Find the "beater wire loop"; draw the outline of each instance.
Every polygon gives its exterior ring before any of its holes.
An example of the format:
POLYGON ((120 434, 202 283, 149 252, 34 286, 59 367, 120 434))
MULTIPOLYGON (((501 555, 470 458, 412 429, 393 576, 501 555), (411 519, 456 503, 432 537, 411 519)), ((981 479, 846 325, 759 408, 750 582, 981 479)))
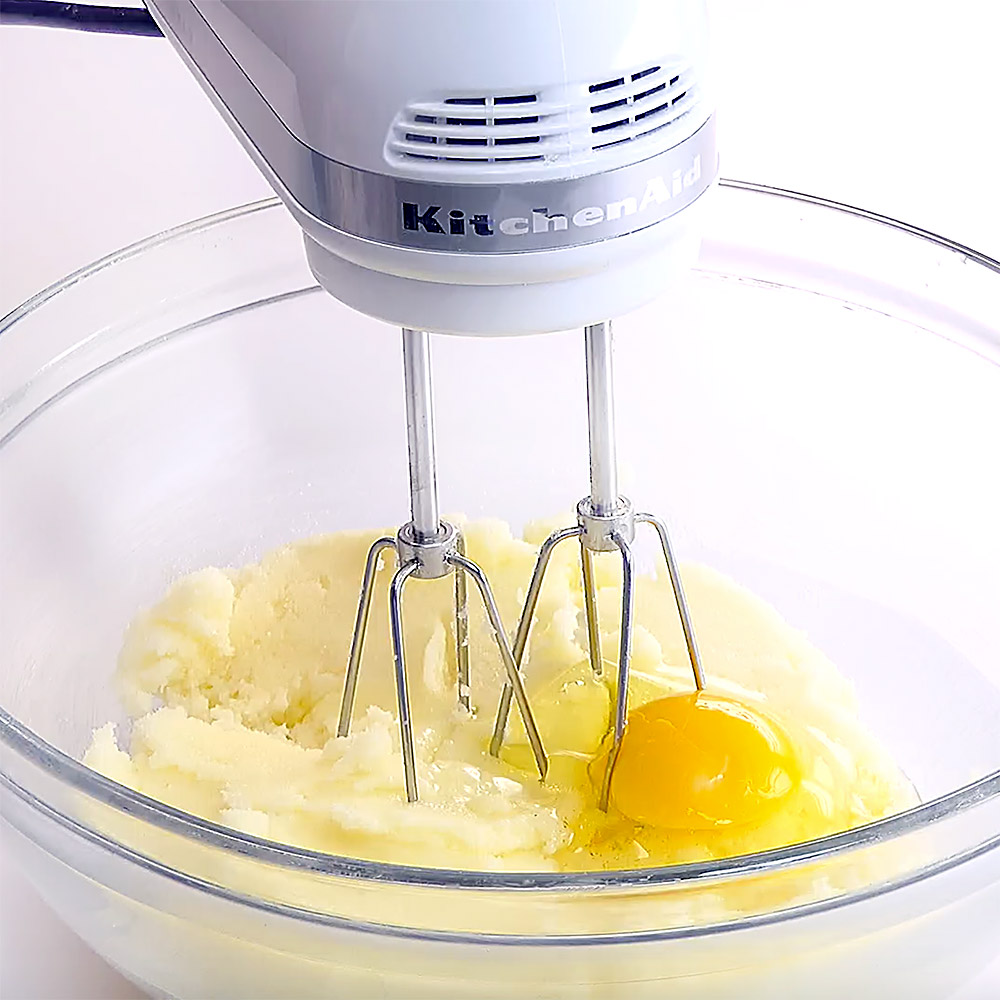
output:
MULTIPOLYGON (((557 530, 547 538, 540 548, 519 621, 512 650, 512 658, 520 677, 520 670, 541 588, 543 577, 553 551, 560 542, 580 535, 581 529, 577 526, 557 530)), ((513 688, 508 681, 502 691, 489 752, 495 756, 499 755, 505 736, 508 717, 514 692, 513 688)))
POLYGON ((580 550, 582 586, 584 605, 584 611, 588 642, 588 653, 592 672, 596 678, 603 675, 603 658, 601 646, 600 626, 598 612, 593 553, 584 542, 581 532, 580 550))
MULTIPOLYGON (((468 600, 466 574, 461 566, 455 565, 455 621, 456 655, 459 703, 468 712, 472 712, 469 635, 468 600)), ((466 554, 464 538, 459 531, 456 541, 456 552, 464 558, 466 554)))
POLYGON ((662 520, 652 514, 641 513, 636 515, 636 520, 653 526, 659 537, 676 603, 691 667, 696 687, 699 691, 705 688, 704 672, 679 571, 673 554, 666 526, 662 520))
POLYGON ((389 587, 390 632, 393 654, 394 670, 404 771, 404 781, 407 800, 414 803, 418 797, 413 734, 407 685, 401 602, 402 594, 405 583, 417 570, 418 564, 414 561, 398 566, 389 587))
POLYGON ((337 731, 338 737, 346 737, 349 733, 355 700, 358 677, 364 642, 374 590, 375 578, 381 554, 384 550, 395 547, 395 540, 390 537, 382 537, 374 542, 368 552, 362 582, 356 619, 353 632, 337 731))

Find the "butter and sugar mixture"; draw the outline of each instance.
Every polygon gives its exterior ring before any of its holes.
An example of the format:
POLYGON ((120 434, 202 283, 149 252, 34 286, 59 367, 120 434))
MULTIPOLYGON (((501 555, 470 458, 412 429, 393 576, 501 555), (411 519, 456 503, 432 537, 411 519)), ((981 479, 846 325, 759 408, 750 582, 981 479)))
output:
MULTIPOLYGON (((96 731, 84 762, 113 779, 182 809, 257 836, 339 855, 435 867, 494 870, 577 870, 662 865, 750 853, 841 831, 914 805, 915 793, 890 757, 861 727, 851 686, 825 657, 763 601, 721 574, 695 564, 684 569, 685 585, 709 686, 696 697, 668 578, 639 577, 627 734, 616 763, 608 812, 598 809, 598 791, 606 760, 616 674, 619 569, 614 560, 596 559, 605 671, 595 678, 588 664, 577 553, 568 545, 553 555, 523 667, 526 686, 550 760, 549 776, 541 783, 515 710, 499 760, 487 748, 505 674, 476 595, 470 592, 471 715, 457 704, 452 581, 418 581, 407 587, 404 621, 420 800, 405 801, 387 616, 387 570, 380 573, 362 664, 354 725, 345 739, 335 735, 360 576, 371 533, 339 533, 293 543, 240 570, 207 568, 178 580, 158 604, 138 616, 126 633, 117 676, 133 724, 127 745, 120 747, 112 724, 96 731)), ((519 540, 499 521, 463 525, 470 554, 489 576, 506 623, 515 623, 546 524, 533 526, 519 540)))

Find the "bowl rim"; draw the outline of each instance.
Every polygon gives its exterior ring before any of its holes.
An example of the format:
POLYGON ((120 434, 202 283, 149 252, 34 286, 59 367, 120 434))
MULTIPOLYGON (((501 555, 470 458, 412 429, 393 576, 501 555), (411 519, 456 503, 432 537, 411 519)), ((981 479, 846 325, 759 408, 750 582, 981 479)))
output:
MULTIPOLYGON (((835 834, 779 848, 710 861, 658 867, 576 872, 500 872, 444 869, 365 860, 310 850, 255 837, 162 803, 98 773, 41 738, 0 705, 0 744, 92 799, 171 833, 275 866, 357 881, 374 881, 404 886, 450 889, 578 892, 589 889, 638 889, 738 878, 810 864, 920 830, 1000 796, 1000 769, 949 792, 894 815, 835 834)), ((122 248, 74 272, 30 298, 0 319, 0 335, 58 294, 112 266, 172 240, 177 240, 256 213, 281 209, 281 200, 272 197, 232 208, 172 228, 122 248)), ((782 188, 732 179, 719 179, 720 187, 812 205, 890 228, 956 253, 1000 275, 1000 261, 929 231, 862 208, 782 188)), ((0 768, 0 786, 37 808, 42 807, 53 818, 120 854, 123 845, 38 799, 12 779, 5 766, 0 768)), ((1000 837, 982 846, 1000 849, 1000 837)), ((637 935, 629 932, 612 936, 617 941, 637 935)))
MULTIPOLYGON (((129 259, 170 240, 182 238, 233 220, 280 207, 282 203, 278 197, 269 197, 224 210, 172 227, 116 250, 74 271, 38 292, 0 318, 0 335, 17 322, 58 294, 113 265, 129 259)), ((1000 261, 965 245, 922 228, 873 211, 835 200, 779 187, 731 178, 718 178, 719 187, 801 202, 885 226, 960 254, 970 260, 1000 274, 1000 261)))

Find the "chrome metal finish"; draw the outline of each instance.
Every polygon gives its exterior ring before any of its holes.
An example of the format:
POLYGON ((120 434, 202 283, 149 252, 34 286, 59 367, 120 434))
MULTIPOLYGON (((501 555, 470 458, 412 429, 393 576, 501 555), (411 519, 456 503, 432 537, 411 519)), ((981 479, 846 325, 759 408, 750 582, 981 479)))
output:
MULTIPOLYGON (((512 651, 512 660, 519 672, 522 662, 542 583, 543 577, 553 551, 560 542, 580 535, 580 528, 576 526, 558 530, 547 538, 540 548, 520 618, 512 651)), ((490 753, 497 757, 503 744, 514 689, 509 682, 502 691, 490 747, 490 753)))
POLYGON ((580 536, 581 571, 585 621, 588 635, 588 652, 592 673, 598 677, 603 675, 603 661, 594 572, 593 553, 584 541, 581 528, 580 536))
POLYGON ((400 565, 411 562, 415 564, 414 575, 421 579, 437 579, 450 575, 453 570, 447 559, 459 551, 459 534, 456 528, 448 522, 440 521, 435 535, 419 541, 412 521, 401 527, 397 533, 395 545, 400 565))
POLYGON ((635 531, 635 517, 633 505, 626 497, 618 497, 616 503, 605 513, 596 513, 589 497, 581 500, 577 506, 577 520, 581 530, 581 538, 584 545, 592 552, 613 552, 618 548, 613 536, 620 535, 629 543, 633 542, 635 531))
MULTIPOLYGON (((592 553, 619 551, 622 562, 622 591, 619 652, 611 743, 598 797, 600 809, 608 809, 612 778, 627 723, 630 666, 634 626, 635 574, 632 547, 637 522, 651 525, 659 534, 697 690, 705 688, 704 674, 682 584, 664 523, 652 514, 636 514, 630 500, 617 494, 613 395, 612 336, 609 322, 585 327, 591 494, 577 504, 577 525, 555 531, 541 546, 523 607, 513 649, 515 667, 521 666, 545 572, 554 548, 567 538, 577 537, 580 543, 583 598, 590 664, 596 677, 604 673, 592 553)), ((502 694, 489 750, 496 756, 501 750, 513 694, 509 683, 502 694)))
MULTIPOLYGON (((460 566, 455 566, 455 628, 457 673, 459 704, 468 712, 472 712, 469 636, 467 582, 465 572, 460 566)), ((456 553, 464 558, 466 554, 464 538, 459 531, 456 541, 456 553)))
POLYGON ((373 543, 366 558, 337 729, 338 737, 349 736, 376 575, 382 553, 391 547, 395 551, 397 566, 389 588, 389 615, 406 797, 409 802, 418 801, 418 790, 413 731, 408 693, 402 610, 403 589, 409 579, 439 579, 454 573, 455 629, 458 701, 466 711, 472 712, 467 580, 471 576, 480 592, 506 674, 507 711, 512 699, 517 703, 541 779, 547 774, 548 762, 539 730, 532 714, 518 666, 521 653, 514 657, 494 595, 482 568, 467 557, 463 536, 453 524, 440 520, 438 504, 429 336, 425 332, 403 329, 403 357, 410 480, 411 520, 400 528, 394 538, 382 537, 373 543))
POLYGON ((613 383, 612 330, 610 321, 584 327, 590 466, 590 488, 589 505, 595 515, 604 516, 614 512, 618 504, 618 494, 613 383))
POLYGON ((415 561, 398 566, 390 585, 389 593, 390 635, 392 644, 404 773, 404 781, 407 800, 412 803, 418 799, 414 745, 408 695, 402 622, 401 600, 403 587, 408 579, 417 569, 415 561))
POLYGON ((402 334, 404 385, 406 411, 412 534, 415 541, 421 543, 436 538, 440 530, 440 520, 437 497, 435 444, 433 414, 433 395, 430 365, 429 333, 403 328, 402 334))
POLYGON ((672 551, 665 523, 660 519, 648 513, 636 514, 636 520, 653 526, 658 534, 665 559, 681 623, 691 667, 697 689, 702 691, 705 687, 704 672, 680 576, 672 551))
POLYGON ((626 727, 631 652, 633 629, 634 595, 634 563, 630 541, 616 531, 614 539, 622 555, 622 587, 619 662, 617 679, 612 747, 609 753, 598 802, 600 809, 607 810, 609 801, 611 781, 626 727))
POLYGON ((548 763, 540 735, 526 695, 518 665, 515 660, 501 620, 494 596, 483 571, 478 565, 465 557, 455 554, 448 559, 452 564, 470 575, 480 590, 491 626, 494 638, 500 650, 507 677, 507 686, 512 687, 514 698, 518 705, 541 779, 545 778, 548 768, 548 763))
POLYGON ((387 536, 377 540, 370 548, 367 557, 361 588, 358 609, 352 639, 338 724, 337 736, 343 737, 348 735, 356 694, 357 681, 374 588, 375 575, 379 566, 381 554, 384 550, 394 547, 395 541, 387 536))

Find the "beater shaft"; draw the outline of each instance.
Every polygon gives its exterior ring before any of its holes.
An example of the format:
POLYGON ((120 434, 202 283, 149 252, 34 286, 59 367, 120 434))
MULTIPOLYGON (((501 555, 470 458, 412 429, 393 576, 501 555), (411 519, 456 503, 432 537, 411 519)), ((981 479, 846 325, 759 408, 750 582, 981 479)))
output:
POLYGON ((613 383, 612 337, 610 323, 602 323, 584 327, 586 370, 591 493, 590 501, 595 513, 601 515, 611 513, 618 504, 618 493, 613 383))
POLYGON ((402 345, 411 507, 411 521, 415 540, 420 542, 436 537, 441 528, 436 481, 436 460, 429 336, 427 332, 403 328, 402 333, 402 345))
POLYGON ((337 733, 341 738, 349 735, 377 570, 383 550, 394 548, 398 564, 389 588, 389 618, 406 796, 410 803, 418 799, 415 748, 406 669, 402 601, 405 585, 410 578, 437 579, 454 573, 455 631, 458 697, 461 705, 471 712, 467 577, 471 576, 481 595, 505 671, 508 712, 511 698, 517 702, 540 775, 544 779, 548 765, 544 747, 526 695, 515 654, 511 648, 494 595, 483 570, 466 556, 463 536, 454 526, 440 520, 438 504, 429 334, 405 328, 402 333, 411 511, 411 520, 399 530, 395 538, 385 537, 375 540, 367 555, 346 673, 337 733))

